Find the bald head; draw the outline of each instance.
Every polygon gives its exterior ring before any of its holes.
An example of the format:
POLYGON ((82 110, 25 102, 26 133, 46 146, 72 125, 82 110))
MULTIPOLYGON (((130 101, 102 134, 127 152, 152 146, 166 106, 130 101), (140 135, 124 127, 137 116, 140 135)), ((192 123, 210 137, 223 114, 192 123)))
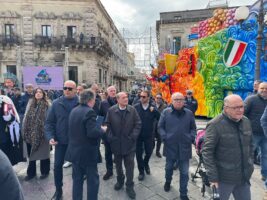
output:
POLYGON ((172 99, 172 103, 173 107, 177 110, 179 110, 183 108, 185 99, 182 93, 176 92, 177 93, 173 93, 171 99, 172 99))
POLYGON ((240 121, 238 120, 242 119, 244 112, 244 104, 242 98, 238 95, 233 94, 226 97, 225 96, 224 103, 224 111, 227 116, 236 121, 240 121))
POLYGON ((258 93, 262 98, 267 99, 267 82, 262 82, 261 84, 260 82, 258 89, 258 93))
POLYGON ((76 94, 76 84, 75 82, 71 80, 67 80, 66 82, 65 80, 64 87, 64 96, 67 98, 74 98, 76 94))

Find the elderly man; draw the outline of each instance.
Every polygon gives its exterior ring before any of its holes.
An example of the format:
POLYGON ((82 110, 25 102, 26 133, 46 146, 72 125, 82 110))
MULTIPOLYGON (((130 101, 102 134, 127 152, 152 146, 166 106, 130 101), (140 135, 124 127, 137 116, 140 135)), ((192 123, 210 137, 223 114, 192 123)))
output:
MULTIPOLYGON (((116 104, 117 103, 116 96, 116 90, 115 86, 111 86, 107 88, 107 92, 108 96, 106 100, 102 101, 100 105, 100 115, 106 118, 107 113, 109 108, 116 104)), ((111 176, 113 176, 113 166, 112 153, 111 149, 110 144, 107 140, 104 140, 105 149, 105 153, 106 169, 107 170, 105 175, 103 176, 103 180, 107 180, 110 179, 111 176)))
POLYGON ((250 183, 249 181, 253 172, 253 154, 252 131, 250 122, 244 115, 244 105, 240 96, 236 95, 229 95, 224 100, 224 106, 223 113, 219 115, 208 123, 202 152, 204 163, 211 186, 214 186, 219 189, 220 200, 229 200, 231 192, 236 200, 251 200, 250 183))
POLYGON ((69 119, 69 143, 68 148, 66 154, 66 160, 67 160, 73 163, 73 170, 72 174, 73 184, 73 191, 72 195, 74 200, 82 200, 83 194, 83 176, 86 175, 87 179, 87 200, 98 200, 99 178, 97 167, 98 155, 98 144, 101 136, 103 135, 106 128, 104 127, 101 128, 97 126, 96 119, 97 116, 93 109, 95 102, 95 93, 91 90, 88 89, 83 91, 80 95, 79 101, 80 105, 73 109, 70 114, 69 119))
MULTIPOLYGON (((264 110, 267 105, 267 82, 261 82, 259 86, 257 94, 248 96, 245 100, 245 110, 244 115, 247 116, 251 123, 253 134, 253 136, 254 150, 259 147, 261 152, 261 170, 262 180, 266 180, 267 174, 267 139, 264 135, 264 133, 260 123, 260 119, 263 114, 264 110)), ((265 184, 267 185, 267 181, 265 184)))
POLYGON ((62 198, 62 191, 63 181, 62 183, 63 175, 63 168, 62 168, 68 144, 68 132, 69 124, 68 118, 70 113, 72 109, 78 105, 78 97, 76 94, 76 83, 70 80, 69 80, 64 83, 63 91, 64 89, 64 95, 55 100, 49 110, 48 113, 45 125, 45 136, 51 145, 55 145, 55 150, 54 173, 54 180, 56 188, 56 191, 52 199, 58 200, 62 198))
POLYGON ((20 106, 19 104, 20 109, 19 110, 21 115, 25 115, 24 114, 26 110, 26 107, 30 98, 32 98, 33 94, 33 89, 34 89, 32 84, 29 83, 25 85, 26 92, 25 90, 25 92, 21 97, 20 106))
POLYGON ((115 190, 120 190, 123 186, 125 177, 123 171, 122 164, 123 160, 126 171, 126 179, 127 177, 126 186, 126 191, 128 195, 131 199, 135 198, 136 194, 134 190, 134 184, 133 180, 134 174, 134 160, 136 148, 136 141, 141 129, 141 121, 137 112, 132 106, 128 105, 128 96, 125 92, 121 92, 116 95, 118 104, 111 107, 108 111, 106 118, 106 123, 108 127, 108 140, 111 146, 111 149, 113 153, 116 166, 117 176, 117 182, 114 187, 115 190))
POLYGON ((189 177, 188 173, 189 171, 189 161, 192 157, 192 143, 194 140, 196 132, 196 128, 195 119, 193 113, 189 110, 184 107, 185 98, 184 98, 183 94, 177 92, 172 95, 172 103, 171 107, 166 108, 162 113, 158 124, 158 128, 161 136, 164 143, 163 156, 166 156, 165 175, 166 181, 164 187, 165 192, 169 192, 172 179, 174 162, 175 163, 176 161, 180 172, 180 196, 181 200, 187 200, 189 199, 187 195, 188 189, 187 189, 189 177))

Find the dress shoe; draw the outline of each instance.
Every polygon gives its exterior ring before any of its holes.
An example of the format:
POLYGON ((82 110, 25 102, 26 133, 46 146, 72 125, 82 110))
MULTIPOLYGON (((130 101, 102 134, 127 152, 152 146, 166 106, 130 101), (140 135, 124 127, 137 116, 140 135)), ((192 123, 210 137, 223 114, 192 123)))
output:
POLYGON ((113 172, 111 171, 107 171, 105 175, 103 176, 103 180, 107 180, 111 178, 113 176, 113 172))
POLYGON ((61 200, 62 198, 62 190, 56 190, 52 198, 50 199, 53 200, 61 200))
POLYGON ((67 168, 71 166, 73 164, 70 162, 66 162, 63 166, 63 168, 67 168))
POLYGON ((169 182, 165 182, 164 186, 164 190, 165 192, 169 192, 170 191, 170 187, 171 183, 169 182))
POLYGON ((124 183, 117 182, 114 186, 114 189, 117 191, 121 189, 123 187, 124 183))
POLYGON ((183 200, 189 200, 188 196, 187 195, 183 196, 185 195, 180 195, 180 199, 183 200))
POLYGON ((25 181, 29 181, 33 179, 36 175, 31 176, 27 175, 24 179, 25 181))
POLYGON ((136 195, 135 191, 134 191, 133 187, 127 187, 126 190, 126 192, 129 198, 134 199, 135 199, 136 195))
POLYGON ((151 171, 150 173, 150 169, 149 165, 147 165, 144 167, 145 169, 146 174, 150 175, 151 171))
POLYGON ((160 152, 156 152, 156 156, 159 158, 162 158, 162 156, 160 152))
POLYGON ((144 173, 140 173, 138 177, 138 178, 139 181, 143 181, 144 179, 144 175, 145 177, 144 173))
POLYGON ((48 174, 42 174, 40 177, 40 179, 44 179, 48 177, 50 175, 48 174))

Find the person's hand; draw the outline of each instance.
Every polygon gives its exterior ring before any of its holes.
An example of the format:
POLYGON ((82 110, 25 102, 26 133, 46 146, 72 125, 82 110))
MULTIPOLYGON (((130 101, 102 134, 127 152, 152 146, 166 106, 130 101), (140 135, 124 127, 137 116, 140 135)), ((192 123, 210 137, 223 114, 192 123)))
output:
POLYGON ((101 128, 105 133, 107 130, 107 126, 101 126, 101 128))
POLYGON ((152 112, 154 111, 154 107, 152 105, 150 108, 151 113, 152 112))
POLYGON ((50 138, 49 144, 52 145, 57 145, 59 143, 52 138, 51 140, 50 138))
POLYGON ((219 186, 218 182, 210 182, 211 189, 213 185, 214 186, 217 188, 219 187, 219 186))

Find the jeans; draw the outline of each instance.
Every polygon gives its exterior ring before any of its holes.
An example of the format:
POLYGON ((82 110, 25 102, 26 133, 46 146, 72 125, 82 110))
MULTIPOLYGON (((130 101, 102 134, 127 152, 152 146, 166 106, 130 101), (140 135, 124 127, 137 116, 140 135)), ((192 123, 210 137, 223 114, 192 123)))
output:
POLYGON ((87 179, 87 200, 97 200, 98 198, 99 184, 99 176, 97 167, 97 163, 93 164, 89 166, 81 166, 77 164, 73 163, 72 168, 73 189, 73 194, 72 192, 73 198, 73 200, 82 200, 83 198, 83 189, 84 175, 86 175, 87 179))
MULTIPOLYGON (((266 177, 267 179, 267 138, 263 135, 253 135, 253 138, 254 152, 257 147, 260 147, 261 155, 261 172, 262 176, 266 177)), ((267 185, 267 180, 265 183, 266 187, 267 185)))
POLYGON ((57 190, 61 190, 63 185, 63 168, 64 160, 68 144, 57 144, 55 147, 55 152, 54 169, 54 179, 55 185, 57 190))
POLYGON ((150 138, 138 138, 136 148, 136 156, 139 172, 140 174, 144 174, 144 167, 147 166, 153 150, 153 142, 154 138, 148 137, 150 138), (143 154, 145 150, 145 155, 143 159, 143 154))
POLYGON ((179 160, 166 158, 165 173, 166 182, 172 183, 170 182, 172 181, 173 169, 174 163, 177 162, 177 165, 180 172, 180 189, 179 189, 181 197, 182 196, 186 196, 188 191, 187 187, 188 185, 189 177, 188 172, 189 174, 189 160, 179 160))
POLYGON ((220 200, 229 200, 231 193, 233 194, 235 200, 251 200, 250 184, 246 183, 240 184, 233 184, 219 183, 219 188, 220 200))

